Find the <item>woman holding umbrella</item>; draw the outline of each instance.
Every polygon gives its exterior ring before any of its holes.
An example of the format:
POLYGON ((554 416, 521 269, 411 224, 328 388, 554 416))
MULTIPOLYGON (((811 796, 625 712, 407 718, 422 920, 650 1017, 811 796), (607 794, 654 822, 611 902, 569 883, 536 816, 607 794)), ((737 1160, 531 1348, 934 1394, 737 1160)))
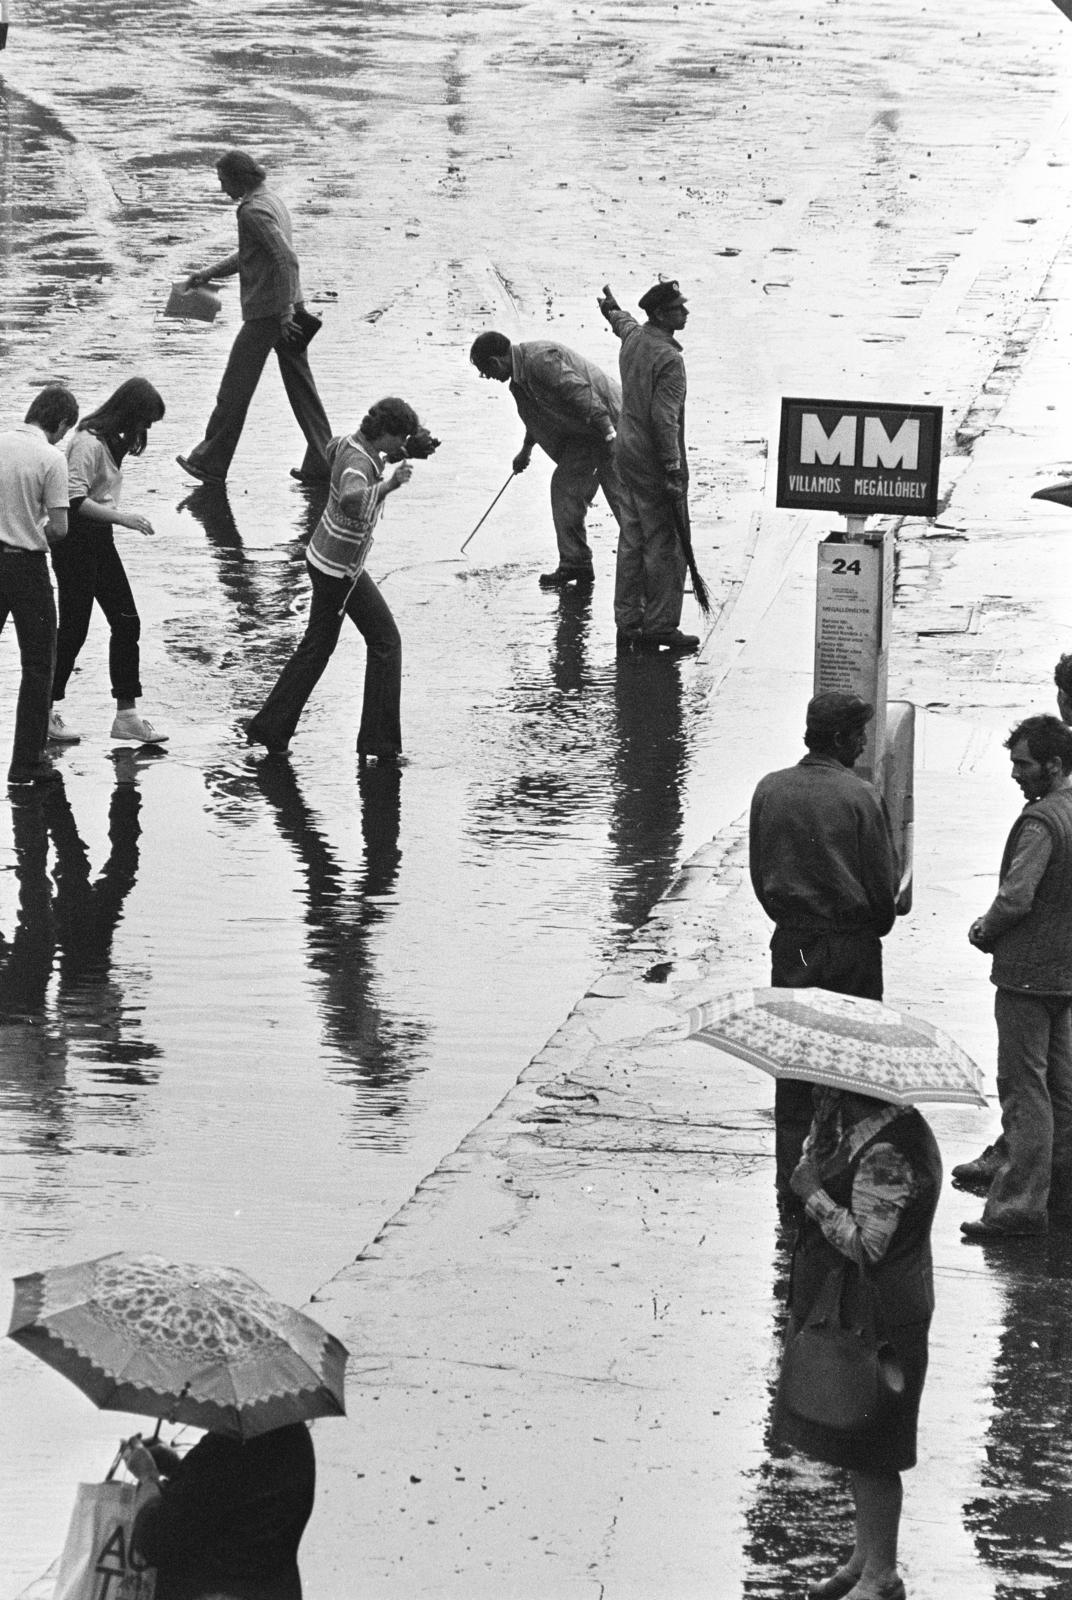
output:
POLYGON ((789 1349, 833 1269, 849 1261, 865 1272, 874 1290, 880 1327, 904 1376, 903 1390, 890 1396, 866 1431, 846 1433, 797 1416, 786 1404, 784 1381, 775 1411, 774 1438, 818 1460, 848 1469, 855 1503, 855 1545, 846 1563, 808 1591, 813 1600, 904 1600, 905 1589, 897 1570, 897 1544, 902 1495, 900 1472, 915 1465, 917 1416, 927 1365, 929 1324, 934 1306, 930 1232, 941 1184, 941 1160, 930 1128, 915 1108, 833 1088, 815 1088, 815 1118, 790 1185, 804 1203, 805 1218, 791 1268, 789 1349))
POLYGON ((122 1458, 147 1491, 147 1502, 139 1511, 132 1540, 146 1563, 157 1568, 156 1600, 301 1600, 296 1554, 315 1496, 315 1462, 307 1421, 320 1416, 344 1416, 345 1347, 316 1321, 273 1297, 237 1268, 175 1262, 152 1254, 118 1253, 18 1277, 9 1336, 69 1378, 102 1408, 157 1417, 207 1430, 184 1460, 161 1445, 135 1437, 123 1444, 122 1458))
POLYGON ((133 1542, 138 1555, 156 1570, 156 1600, 301 1600, 302 1588, 297 1562, 298 1547, 313 1506, 316 1479, 313 1447, 308 1427, 300 1421, 243 1439, 209 1431, 183 1460, 164 1447, 131 1439, 124 1451, 124 1463, 149 1493, 134 1526, 133 1542))

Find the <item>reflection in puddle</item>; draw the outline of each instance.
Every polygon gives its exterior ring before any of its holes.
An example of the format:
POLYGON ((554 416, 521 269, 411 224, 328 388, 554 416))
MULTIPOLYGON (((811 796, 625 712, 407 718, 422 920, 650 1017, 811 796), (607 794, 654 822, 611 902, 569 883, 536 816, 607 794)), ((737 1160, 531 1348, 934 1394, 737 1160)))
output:
POLYGON ((1003 1292, 1003 1322, 991 1379, 993 1407, 985 1437, 980 1490, 964 1507, 965 1525, 974 1537, 981 1556, 1001 1575, 995 1593, 999 1600, 1012 1600, 1026 1593, 1068 1594, 1072 1567, 1072 1528, 1068 1498, 1072 1477, 1072 1440, 1068 1431, 1072 1382, 1072 1231, 1054 1231, 1048 1240, 1017 1240, 999 1247, 983 1247, 984 1262, 1003 1292))
POLYGON ((100 282, 113 268, 102 248, 102 229, 88 204, 81 155, 71 135, 50 112, 0 81, 0 354, 10 355, 14 334, 41 336, 41 317, 89 309, 101 299, 100 282))
POLYGON ((336 1080, 353 1088, 359 1123, 356 1142, 372 1141, 380 1148, 397 1147, 401 1134, 392 1133, 390 1123, 407 1109, 406 1085, 416 1070, 429 1031, 424 1021, 391 1012, 381 1004, 372 950, 372 937, 389 910, 401 855, 399 844, 401 771, 373 766, 360 774, 359 789, 365 856, 363 873, 351 882, 305 801, 289 760, 269 757, 257 764, 257 784, 270 806, 276 825, 301 864, 308 966, 317 983, 325 1042, 339 1064, 328 1069, 336 1080))
POLYGON ((672 881, 682 840, 683 790, 690 744, 682 713, 682 664, 667 654, 625 652, 610 665, 590 661, 591 595, 587 590, 561 590, 549 661, 524 657, 486 715, 502 733, 504 761, 486 764, 474 778, 469 828, 473 838, 486 848, 509 853, 522 870, 537 871, 546 851, 586 842, 591 855, 576 885, 577 895, 608 897, 613 938, 605 942, 603 958, 609 962, 672 881))

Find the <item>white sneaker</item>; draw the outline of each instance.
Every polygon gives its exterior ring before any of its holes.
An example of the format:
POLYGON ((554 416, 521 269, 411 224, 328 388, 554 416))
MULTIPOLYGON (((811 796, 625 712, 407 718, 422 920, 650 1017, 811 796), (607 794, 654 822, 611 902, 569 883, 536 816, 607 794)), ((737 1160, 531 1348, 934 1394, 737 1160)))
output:
POLYGON ((111 730, 111 738, 138 743, 163 743, 169 738, 168 734, 157 729, 134 708, 117 711, 111 730))
POLYGON ((53 708, 49 712, 48 731, 48 740, 59 743, 68 744, 74 744, 80 742, 81 736, 66 725, 60 713, 53 708))

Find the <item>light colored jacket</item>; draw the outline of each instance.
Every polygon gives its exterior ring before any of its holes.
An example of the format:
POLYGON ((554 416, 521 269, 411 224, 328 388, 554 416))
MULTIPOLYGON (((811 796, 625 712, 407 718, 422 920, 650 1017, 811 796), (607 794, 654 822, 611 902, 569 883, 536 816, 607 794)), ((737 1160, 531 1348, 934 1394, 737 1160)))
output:
POLYGON ((628 313, 617 307, 604 312, 621 344, 619 362, 622 390, 622 405, 615 459, 621 478, 639 488, 662 488, 669 471, 687 475, 684 430, 686 375, 682 348, 669 332, 647 322, 640 324, 628 313))
POLYGON ((512 379, 510 389, 527 433, 553 459, 573 442, 596 443, 614 436, 621 408, 621 393, 617 384, 593 363, 566 346, 549 341, 526 341, 511 346, 512 379))

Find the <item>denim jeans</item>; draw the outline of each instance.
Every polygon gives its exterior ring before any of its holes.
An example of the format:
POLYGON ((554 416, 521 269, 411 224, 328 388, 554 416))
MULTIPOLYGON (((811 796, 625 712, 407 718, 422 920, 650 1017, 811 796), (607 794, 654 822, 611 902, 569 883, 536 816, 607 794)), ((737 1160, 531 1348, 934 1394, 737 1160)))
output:
POLYGON ((1002 1226, 1023 1222, 1042 1223, 1046 1219, 1048 1202, 1063 1211, 1072 1210, 1072 996, 1027 994, 998 988, 994 999, 998 1034, 997 1086, 1002 1110, 1002 1163, 993 1177, 983 1214, 984 1220, 1002 1226))
POLYGON ((109 665, 112 694, 115 699, 138 699, 142 693, 140 678, 140 621, 131 588, 109 524, 87 522, 71 512, 69 534, 51 549, 59 602, 59 618, 52 702, 62 702, 72 670, 88 634, 94 602, 99 605, 109 625, 109 665))
POLYGON ((14 622, 20 654, 21 678, 17 703, 10 775, 41 761, 46 745, 56 646, 56 615, 46 553, 42 552, 12 553, 0 550, 0 631, 10 614, 14 622))
POLYGON ((245 424, 247 413, 269 355, 275 350, 286 393, 295 417, 308 443, 301 470, 309 475, 328 477, 329 467, 324 453, 332 432, 314 381, 306 352, 292 347, 281 338, 278 316, 244 321, 231 349, 204 439, 189 452, 189 461, 211 476, 225 479, 245 424))
POLYGON ((586 534, 586 515, 598 488, 602 488, 606 500, 617 520, 620 513, 620 490, 610 449, 600 443, 576 439, 557 450, 550 486, 551 509, 558 547, 560 565, 564 567, 591 569, 592 555, 586 534))
POLYGON ((401 638, 390 611, 372 579, 363 571, 348 597, 350 580, 330 577, 307 562, 312 588, 312 599, 305 634, 261 708, 248 724, 248 737, 273 746, 285 745, 293 736, 305 704, 324 671, 338 641, 342 624, 341 609, 345 603, 345 611, 366 641, 367 653, 361 720, 357 740, 359 754, 391 757, 400 753, 401 638))
POLYGON ((618 630, 639 628, 648 633, 673 631, 680 623, 687 566, 669 496, 656 486, 639 488, 622 481, 619 508, 619 531, 614 602, 615 620, 618 630))

